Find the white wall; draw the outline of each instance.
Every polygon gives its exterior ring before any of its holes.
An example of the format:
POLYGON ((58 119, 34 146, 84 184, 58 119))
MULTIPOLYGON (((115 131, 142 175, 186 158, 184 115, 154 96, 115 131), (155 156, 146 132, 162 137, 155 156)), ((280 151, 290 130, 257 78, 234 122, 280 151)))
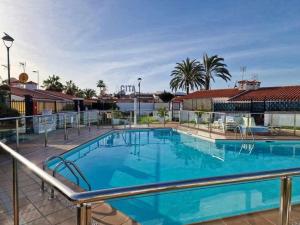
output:
POLYGON ((265 113, 264 124, 266 126, 270 125, 273 126, 294 126, 294 122, 298 128, 299 126, 300 128, 300 113, 296 114, 296 118, 294 114, 279 113, 281 112, 278 113, 272 113, 274 114, 269 113, 265 113))
MULTIPOLYGON (((118 106, 120 111, 134 111, 134 104, 133 102, 131 103, 117 103, 117 107, 118 106)), ((142 103, 141 101, 140 105, 141 113, 145 113, 147 111, 153 111, 154 109, 154 103, 142 103)), ((137 103, 137 111, 138 109, 138 101, 137 103)))
MULTIPOLYGON (((159 108, 166 107, 164 108, 169 109, 169 103, 142 103, 141 101, 140 106, 141 110, 141 114, 147 114, 147 112, 158 110, 159 108)), ((117 105, 120 109, 120 111, 134 111, 134 104, 133 102, 131 103, 117 103, 117 105)), ((138 109, 138 101, 137 103, 137 111, 138 109)))

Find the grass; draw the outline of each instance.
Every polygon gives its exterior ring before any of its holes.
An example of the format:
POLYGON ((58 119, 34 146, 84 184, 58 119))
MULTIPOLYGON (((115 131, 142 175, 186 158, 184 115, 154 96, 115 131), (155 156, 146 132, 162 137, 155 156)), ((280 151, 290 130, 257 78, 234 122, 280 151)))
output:
POLYGON ((155 117, 147 116, 142 116, 140 117, 138 122, 141 124, 145 124, 158 122, 159 121, 153 118, 155 117))

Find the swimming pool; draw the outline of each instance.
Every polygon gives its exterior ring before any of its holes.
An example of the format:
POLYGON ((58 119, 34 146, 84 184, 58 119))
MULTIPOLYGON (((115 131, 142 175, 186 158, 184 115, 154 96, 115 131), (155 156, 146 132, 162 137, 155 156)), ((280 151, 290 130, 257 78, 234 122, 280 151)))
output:
MULTIPOLYGON (((262 141, 245 143, 237 141, 218 141, 214 143, 170 129, 144 129, 142 130, 116 130, 99 137, 64 154, 63 157, 75 162, 85 175, 91 184, 93 190, 146 184, 160 182, 236 174, 299 167, 300 163, 300 141, 274 141, 270 142, 262 141)), ((142 224, 149 225, 159 224, 176 225, 191 223, 266 209, 274 208, 279 206, 279 180, 273 180, 205 188, 201 188, 158 194, 108 201, 111 205, 133 218, 142 224)), ((300 188, 293 188, 293 202, 300 201, 300 188)), ((58 172, 75 183, 74 177, 68 171, 63 169, 58 172)), ((56 161, 52 161, 47 165, 52 169, 56 161)), ((294 183, 300 184, 300 178, 293 178, 294 183)), ((83 182, 79 186, 87 188, 83 182)))

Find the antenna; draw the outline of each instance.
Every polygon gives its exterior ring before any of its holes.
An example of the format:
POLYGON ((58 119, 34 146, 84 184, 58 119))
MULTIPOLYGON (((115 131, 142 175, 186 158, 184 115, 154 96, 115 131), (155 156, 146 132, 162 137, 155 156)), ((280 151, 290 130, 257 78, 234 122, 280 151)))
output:
POLYGON ((242 74, 242 80, 244 80, 245 75, 247 67, 246 66, 242 66, 241 65, 240 70, 242 74))
POLYGON ((26 62, 19 62, 19 64, 23 69, 24 74, 25 72, 26 66, 26 62))
POLYGON ((258 74, 253 74, 251 78, 253 80, 258 80, 258 74))

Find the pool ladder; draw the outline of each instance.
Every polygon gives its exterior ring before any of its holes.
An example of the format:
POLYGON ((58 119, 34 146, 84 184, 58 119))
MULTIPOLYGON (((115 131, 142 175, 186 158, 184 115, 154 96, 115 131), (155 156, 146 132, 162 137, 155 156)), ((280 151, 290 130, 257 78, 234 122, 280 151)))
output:
MULTIPOLYGON (((237 125, 234 130, 235 135, 235 139, 237 139, 237 134, 238 130, 241 136, 241 139, 244 140, 245 140, 245 137, 243 133, 241 125, 237 125)), ((249 129, 249 127, 246 127, 246 135, 249 134, 250 134, 251 138, 254 143, 255 140, 254 135, 252 129, 249 129)))
MULTIPOLYGON (((67 167, 69 170, 73 175, 76 179, 76 182, 79 187, 80 182, 80 178, 85 182, 88 187, 89 192, 91 190, 91 186, 87 179, 83 174, 77 165, 73 162, 69 160, 65 160, 63 157, 59 156, 52 156, 48 158, 43 162, 43 170, 46 170, 47 162, 51 160, 56 159, 61 160, 59 161, 61 162, 57 163, 52 172, 52 176, 55 177, 57 172, 60 167, 60 166, 64 165, 66 169, 67 167)), ((50 199, 54 198, 54 188, 51 188, 50 197, 50 199)), ((43 191, 45 190, 44 187, 45 185, 43 181, 42 180, 41 186, 41 190, 43 191)))

